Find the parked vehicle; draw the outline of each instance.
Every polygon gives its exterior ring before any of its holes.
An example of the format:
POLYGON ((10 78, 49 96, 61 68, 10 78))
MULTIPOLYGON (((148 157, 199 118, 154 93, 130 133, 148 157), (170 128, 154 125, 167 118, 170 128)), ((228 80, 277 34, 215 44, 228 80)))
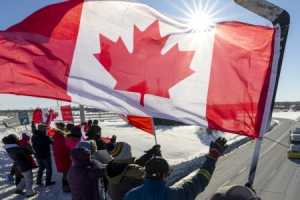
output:
POLYGON ((300 128, 295 128, 292 132, 291 130, 290 139, 290 146, 287 153, 287 157, 290 158, 300 158, 300 128))

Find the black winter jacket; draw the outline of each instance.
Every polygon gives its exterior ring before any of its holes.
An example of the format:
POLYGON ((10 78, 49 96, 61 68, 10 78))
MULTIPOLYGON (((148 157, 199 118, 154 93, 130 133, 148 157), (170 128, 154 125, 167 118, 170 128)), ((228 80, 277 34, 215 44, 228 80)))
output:
POLYGON ((4 147, 11 158, 12 159, 13 159, 15 164, 17 168, 20 172, 25 172, 32 169, 32 165, 28 158, 25 156, 32 155, 32 152, 31 152, 27 150, 22 149, 19 145, 15 144, 5 144, 4 147))
POLYGON ((106 143, 102 140, 101 140, 99 136, 95 135, 87 135, 89 136, 85 139, 88 140, 95 140, 97 146, 97 150, 106 150, 106 143))
POLYGON ((31 142, 32 142, 32 146, 35 152, 35 154, 34 154, 36 159, 46 159, 51 157, 51 153, 50 152, 51 148, 50 145, 54 143, 53 139, 44 132, 39 130, 36 130, 32 137, 31 142))

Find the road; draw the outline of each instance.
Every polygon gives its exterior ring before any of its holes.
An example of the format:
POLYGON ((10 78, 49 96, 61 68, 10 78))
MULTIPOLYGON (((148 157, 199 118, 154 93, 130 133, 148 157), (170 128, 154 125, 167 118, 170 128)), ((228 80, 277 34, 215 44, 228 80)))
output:
MULTIPOLYGON (((266 135, 262 144, 255 177, 253 187, 256 191, 259 197, 265 200, 296 200, 300 199, 299 195, 300 183, 300 159, 288 159, 286 156, 288 146, 289 130, 295 127, 300 127, 300 124, 292 120, 284 119, 279 119, 280 123, 271 131, 266 135)), ((196 200, 203 200, 210 199, 211 195, 219 188, 226 185, 230 185, 239 184, 244 185, 247 181, 249 174, 252 157, 254 151, 255 141, 251 141, 225 156, 224 156, 218 160, 216 169, 209 184, 205 190, 196 197, 196 200)))

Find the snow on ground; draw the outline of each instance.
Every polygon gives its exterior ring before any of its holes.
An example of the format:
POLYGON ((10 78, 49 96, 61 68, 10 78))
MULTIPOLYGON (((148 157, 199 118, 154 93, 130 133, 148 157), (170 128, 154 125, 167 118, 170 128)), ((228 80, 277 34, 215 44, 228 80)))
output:
POLYGON ((298 110, 298 112, 294 111, 289 111, 291 112, 273 112, 272 114, 272 118, 280 118, 291 119, 296 121, 300 121, 300 114, 298 110))
MULTIPOLYGON (((196 126, 177 126, 173 127, 163 126, 155 126, 157 141, 161 146, 162 154, 175 168, 168 182, 169 186, 173 184, 179 179, 200 167, 204 159, 204 154, 208 152, 208 148, 210 141, 214 140, 220 136, 225 137, 232 146, 227 149, 229 151, 237 146, 250 140, 250 138, 229 133, 218 132, 211 135, 206 134, 202 129, 196 126)), ((99 123, 102 128, 102 136, 105 137, 117 136, 117 141, 123 141, 129 143, 132 147, 133 156, 138 157, 142 155, 144 151, 149 149, 156 143, 153 135, 146 133, 127 124, 119 118, 113 117, 108 117, 99 123)), ((0 199, 24 199, 25 196, 14 194, 15 186, 7 184, 7 178, 12 162, 3 147, 2 141, 0 144, 0 199)), ((52 179, 57 182, 55 185, 49 186, 34 186, 34 189, 40 192, 39 195, 29 199, 71 199, 71 195, 62 192, 61 185, 61 174, 57 173, 53 159, 53 174, 52 179)), ((15 133, 20 135, 25 131, 31 135, 30 127, 26 130, 25 126, 19 126, 7 129, 0 125, 0 142, 3 137, 11 133, 15 133)), ((273 113, 273 117, 280 118, 286 118, 300 121, 300 112, 278 112, 273 113)), ((98 114, 90 115, 85 119, 100 119, 98 114)), ((276 126, 276 120, 272 120, 271 127, 276 126)), ((75 118, 75 124, 79 122, 79 116, 75 118)), ((34 170, 34 180, 35 180, 37 169, 34 170)), ((5 116, 0 116, 0 120, 8 117, 5 116)))

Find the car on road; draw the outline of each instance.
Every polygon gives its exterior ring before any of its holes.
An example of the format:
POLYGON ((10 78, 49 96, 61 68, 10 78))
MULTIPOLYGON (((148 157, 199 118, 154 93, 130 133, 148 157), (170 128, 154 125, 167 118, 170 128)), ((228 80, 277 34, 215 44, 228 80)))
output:
POLYGON ((295 128, 292 132, 291 130, 290 137, 290 144, 289 148, 287 152, 287 157, 290 158, 300 158, 300 128, 295 128))

